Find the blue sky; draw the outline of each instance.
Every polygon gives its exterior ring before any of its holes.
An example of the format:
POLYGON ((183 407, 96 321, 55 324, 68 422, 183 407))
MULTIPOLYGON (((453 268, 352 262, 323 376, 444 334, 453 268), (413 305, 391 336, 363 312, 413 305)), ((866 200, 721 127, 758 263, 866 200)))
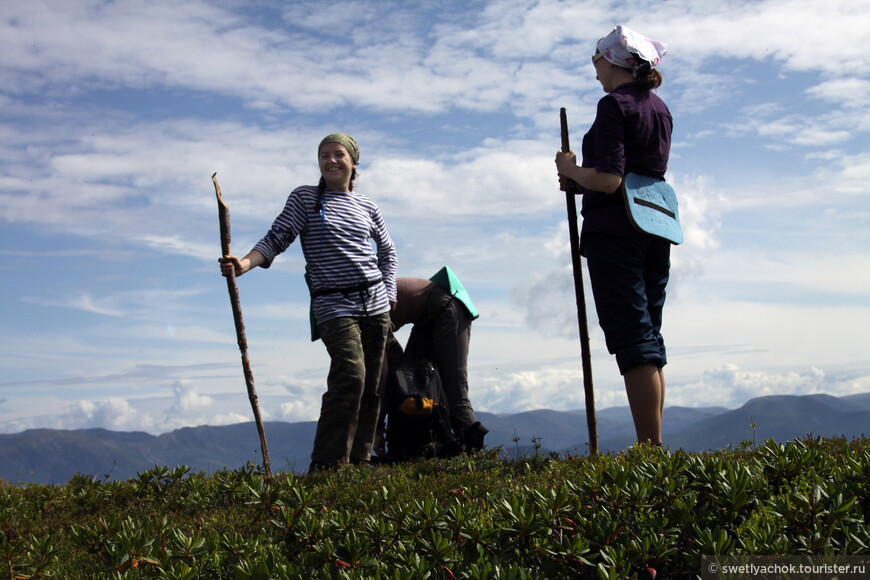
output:
MULTIPOLYGON (((482 315, 473 327, 470 362, 471 399, 477 410, 500 413, 584 408, 564 196, 558 189, 553 160, 560 145, 558 108, 567 108, 573 144, 578 147, 602 94, 589 61, 595 42, 621 23, 668 44, 660 92, 676 119, 669 178, 679 194, 686 242, 672 252, 672 275, 663 331, 669 348, 667 405, 737 407, 752 397, 775 394, 852 394, 870 391, 870 139, 870 70, 865 63, 870 37, 870 1, 806 0, 637 2, 519 0, 407 2, 84 1, 0 3, 0 372, 0 430, 101 427, 159 433, 185 426, 247 421, 251 419, 226 289, 216 264, 220 249, 212 175, 215 171, 232 214, 233 250, 242 255, 265 233, 293 187, 317 181, 316 143, 335 130, 351 133, 362 147, 357 187, 378 202, 397 247, 401 275, 427 278, 447 263, 461 277, 482 315)), ((329 362, 322 344, 309 342, 302 253, 295 243, 268 271, 257 270, 238 280, 252 365, 263 414, 269 420, 315 420, 329 362)), ((615 363, 605 350, 587 289, 597 408, 627 404, 615 363)))

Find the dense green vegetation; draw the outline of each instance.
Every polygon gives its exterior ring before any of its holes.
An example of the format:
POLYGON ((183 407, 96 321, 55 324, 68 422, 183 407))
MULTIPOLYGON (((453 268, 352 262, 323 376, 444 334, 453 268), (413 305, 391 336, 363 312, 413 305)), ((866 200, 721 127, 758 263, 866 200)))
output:
POLYGON ((496 451, 450 459, 372 468, 349 467, 310 476, 279 474, 268 482, 255 466, 208 475, 189 473, 187 468, 157 467, 121 483, 79 474, 62 486, 0 485, 0 578, 171 578, 175 579, 358 578, 411 579, 438 578, 666 578, 698 576, 703 554, 868 554, 870 550, 870 439, 859 439, 813 439, 697 454, 640 446, 619 455, 556 458, 541 456, 506 462, 496 451))

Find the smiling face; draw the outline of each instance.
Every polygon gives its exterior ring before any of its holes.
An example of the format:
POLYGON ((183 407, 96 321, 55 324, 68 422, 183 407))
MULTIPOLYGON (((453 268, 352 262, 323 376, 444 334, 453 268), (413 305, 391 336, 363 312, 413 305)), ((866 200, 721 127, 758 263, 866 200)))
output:
POLYGON ((343 145, 333 142, 327 142, 321 147, 319 153, 319 162, 321 173, 329 189, 337 191, 349 191, 349 187, 353 170, 356 166, 349 152, 343 145))

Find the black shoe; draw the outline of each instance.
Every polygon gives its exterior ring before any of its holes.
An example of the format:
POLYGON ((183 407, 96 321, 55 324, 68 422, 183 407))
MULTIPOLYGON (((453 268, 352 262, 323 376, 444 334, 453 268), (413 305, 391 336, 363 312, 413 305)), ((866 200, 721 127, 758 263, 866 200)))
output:
POLYGON ((337 469, 337 465, 327 464, 323 463, 312 460, 309 467, 308 473, 309 475, 315 473, 323 471, 333 471, 337 469))

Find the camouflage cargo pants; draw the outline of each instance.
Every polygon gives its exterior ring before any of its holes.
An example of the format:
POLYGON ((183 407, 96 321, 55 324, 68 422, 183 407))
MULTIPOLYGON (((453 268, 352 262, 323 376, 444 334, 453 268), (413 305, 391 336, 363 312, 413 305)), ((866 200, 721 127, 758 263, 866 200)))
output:
POLYGON ((330 356, 331 362, 327 382, 327 392, 323 395, 321 411, 317 426, 312 455, 312 468, 319 466, 331 466, 351 462, 356 463, 369 461, 378 419, 380 400, 377 390, 381 372, 390 319, 388 313, 363 318, 341 317, 325 321, 318 325, 318 330, 330 356))

